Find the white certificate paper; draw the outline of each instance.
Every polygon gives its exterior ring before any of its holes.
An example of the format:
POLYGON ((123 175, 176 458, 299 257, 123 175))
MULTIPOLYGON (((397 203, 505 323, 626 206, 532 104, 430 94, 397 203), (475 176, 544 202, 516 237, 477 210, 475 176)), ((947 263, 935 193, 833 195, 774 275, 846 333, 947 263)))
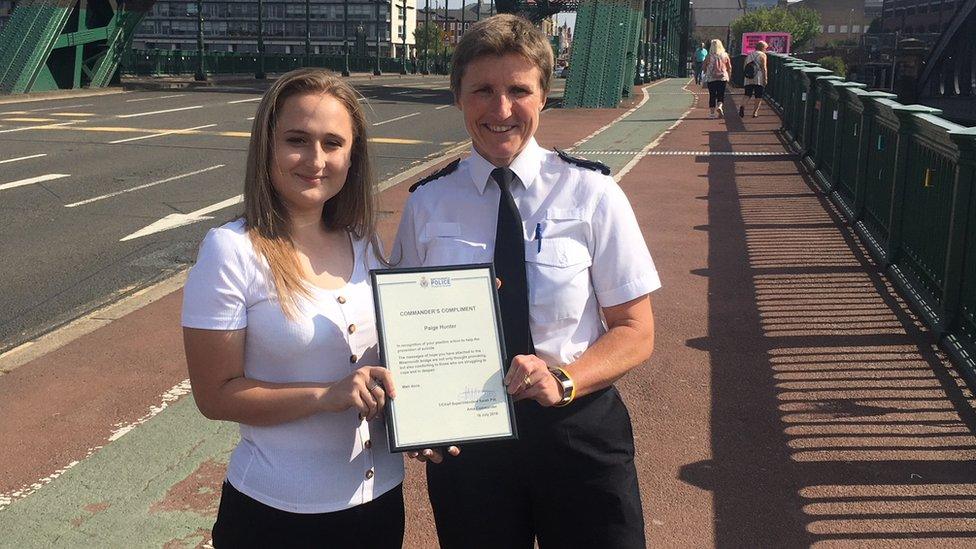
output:
POLYGON ((499 318, 494 274, 490 264, 428 269, 396 269, 371 271, 382 361, 393 375, 397 397, 387 404, 387 427, 391 451, 400 451, 482 441, 517 438, 512 402, 503 383, 505 370, 503 337, 499 318))

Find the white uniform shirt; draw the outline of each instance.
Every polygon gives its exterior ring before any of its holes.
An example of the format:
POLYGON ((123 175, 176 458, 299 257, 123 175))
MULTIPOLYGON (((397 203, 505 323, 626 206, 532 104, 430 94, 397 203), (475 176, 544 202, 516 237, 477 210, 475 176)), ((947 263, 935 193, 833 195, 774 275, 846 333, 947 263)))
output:
MULTIPOLYGON (((266 261, 258 255, 246 233, 242 219, 211 230, 205 238, 184 289, 182 323, 185 327, 215 330, 246 329, 244 365, 246 378, 276 383, 309 382, 325 383, 340 380, 363 365, 379 365, 372 293, 367 269, 380 267, 366 241, 354 241, 355 267, 349 281, 342 289, 330 290, 312 287, 313 299, 297 298, 298 316, 290 321, 281 310, 266 261)), ((402 456, 389 452, 382 415, 369 423, 359 419, 357 409, 336 413, 320 413, 290 422, 269 426, 240 425, 241 440, 231 456, 226 477, 237 490, 267 505, 292 513, 319 513, 337 511, 370 501, 403 482, 402 456)))
MULTIPOLYGON (((658 275, 629 202, 612 177, 563 161, 557 154, 541 148, 533 139, 510 165, 521 182, 510 189, 522 217, 525 242, 526 272, 530 304, 530 327, 537 355, 549 365, 565 365, 574 361, 607 330, 599 308, 617 305, 647 294, 660 287, 658 275)), ((453 172, 419 187, 408 200, 399 228, 394 256, 402 253, 401 267, 432 266, 493 262, 500 189, 489 177, 495 167, 474 150, 453 172)))

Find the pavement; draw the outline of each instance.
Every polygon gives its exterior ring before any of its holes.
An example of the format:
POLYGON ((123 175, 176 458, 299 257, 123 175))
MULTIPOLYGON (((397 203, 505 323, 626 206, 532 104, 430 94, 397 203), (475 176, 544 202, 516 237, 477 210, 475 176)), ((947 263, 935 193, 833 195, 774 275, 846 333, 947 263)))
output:
MULTIPOLYGON (((740 119, 734 114, 740 95, 729 96, 725 120, 707 120, 702 89, 668 79, 646 86, 622 109, 550 110, 543 115, 538 141, 610 164, 633 205, 665 286, 652 296, 657 326, 655 354, 618 383, 633 420, 649 547, 972 547, 976 536, 976 399, 919 323, 784 143, 778 117, 765 106, 759 118, 740 119)), ((236 425, 203 419, 189 395, 179 324, 179 278, 131 303, 91 315, 85 328, 0 357, 0 440, 0 547, 207 547, 226 463, 237 436, 236 425), (28 353, 15 369, 3 365, 28 353)), ((421 466, 410 462, 404 489, 407 506, 406 547, 437 547, 421 466)), ((381 235, 389 242, 408 192, 403 182, 381 194, 381 235)))

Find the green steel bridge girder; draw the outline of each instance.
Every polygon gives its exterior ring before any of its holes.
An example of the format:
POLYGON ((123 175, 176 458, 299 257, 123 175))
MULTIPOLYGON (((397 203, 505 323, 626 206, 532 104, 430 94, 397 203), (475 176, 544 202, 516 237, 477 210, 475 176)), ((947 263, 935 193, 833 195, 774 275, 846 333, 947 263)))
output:
POLYGON ((569 78, 565 94, 566 107, 608 108, 617 106, 622 98, 630 94, 637 70, 638 59, 643 59, 640 49, 642 42, 650 42, 650 58, 645 60, 649 75, 653 78, 684 76, 688 48, 690 0, 651 0, 649 13, 652 26, 649 35, 645 36, 644 0, 580 0, 577 12, 576 26, 569 78))
POLYGON ((87 87, 103 87, 109 84, 118 72, 119 61, 125 49, 130 43, 135 28, 152 5, 153 0, 130 1, 120 5, 116 0, 24 0, 18 4, 11 18, 0 34, 0 93, 23 93, 87 87))

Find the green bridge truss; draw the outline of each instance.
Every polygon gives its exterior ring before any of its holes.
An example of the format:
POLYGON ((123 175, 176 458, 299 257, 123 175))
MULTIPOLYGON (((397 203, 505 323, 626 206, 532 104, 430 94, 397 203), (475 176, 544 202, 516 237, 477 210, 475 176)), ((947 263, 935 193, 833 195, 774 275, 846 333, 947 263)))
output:
POLYGON ((21 0, 0 34, 0 94, 20 93, 89 87, 105 87, 116 77, 119 59, 130 43, 133 31, 152 4, 153 0, 141 0, 124 2, 115 0, 21 0))
MULTIPOLYGON (((645 82, 655 78, 684 75, 688 43, 689 0, 501 0, 496 3, 498 11, 519 13, 537 22, 560 11, 577 11, 576 28, 565 101, 567 107, 614 107, 631 92, 633 83, 645 82)), ((21 0, 0 35, 0 94, 20 93, 107 86, 117 78, 120 61, 130 44, 134 30, 155 0, 21 0)))

